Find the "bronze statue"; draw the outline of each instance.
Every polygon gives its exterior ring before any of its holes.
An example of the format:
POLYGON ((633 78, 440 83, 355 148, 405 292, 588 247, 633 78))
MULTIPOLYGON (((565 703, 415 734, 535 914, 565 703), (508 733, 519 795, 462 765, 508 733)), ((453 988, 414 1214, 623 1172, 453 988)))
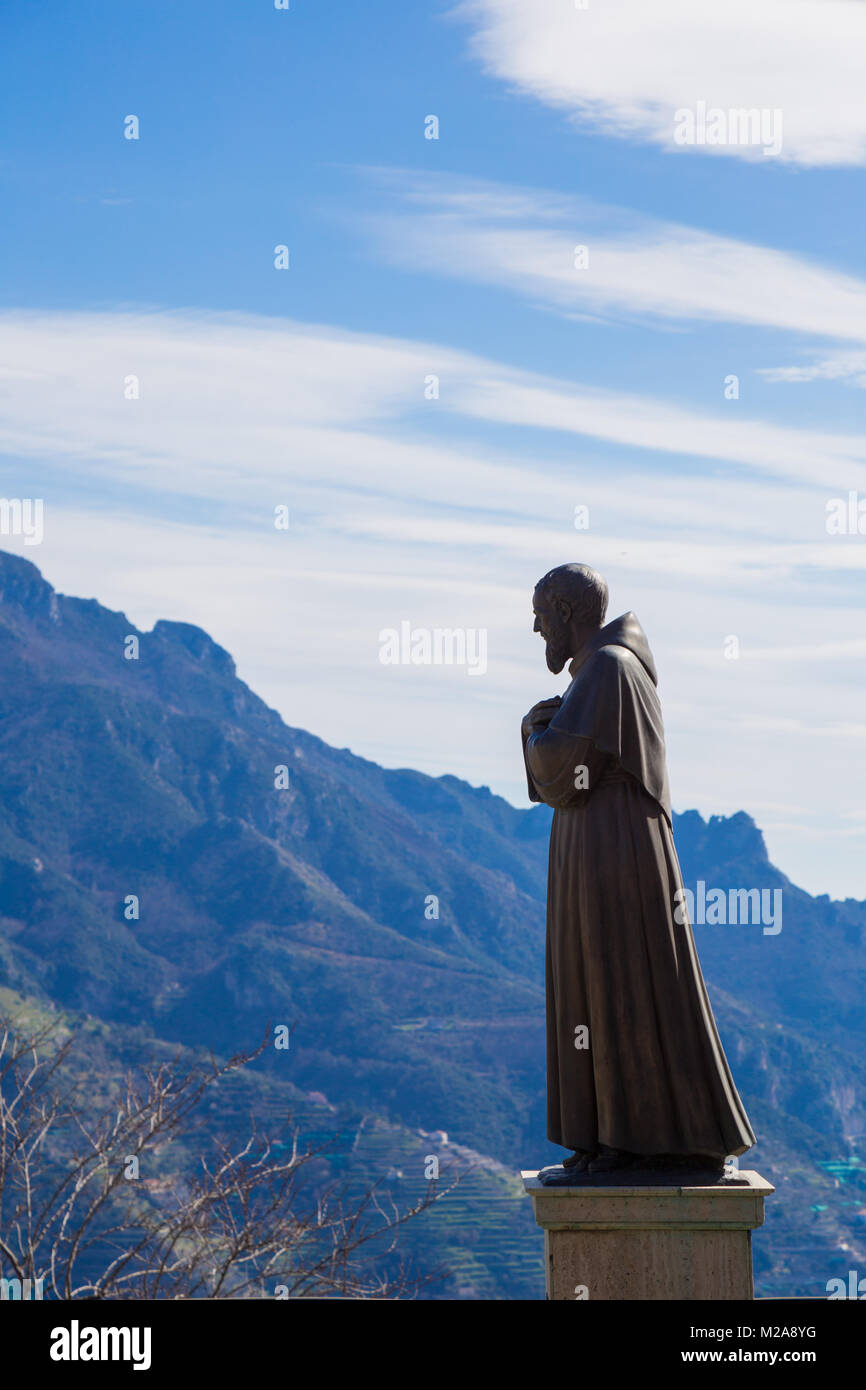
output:
POLYGON ((529 796, 555 808, 550 837, 546 953, 548 1106, 548 1139, 574 1151, 562 1164, 543 1170, 540 1181, 551 1186, 594 1181, 594 1175, 632 1169, 702 1172, 711 1182, 723 1174, 725 1156, 742 1154, 756 1142, 722 1050, 687 917, 678 907, 682 878, 673 839, 662 719, 654 664, 647 640, 633 612, 604 625, 608 594, 603 578, 587 566, 567 563, 541 578, 533 596, 536 630, 545 640, 548 669, 557 675, 569 660, 570 684, 564 695, 541 701, 523 719, 522 732, 529 796))

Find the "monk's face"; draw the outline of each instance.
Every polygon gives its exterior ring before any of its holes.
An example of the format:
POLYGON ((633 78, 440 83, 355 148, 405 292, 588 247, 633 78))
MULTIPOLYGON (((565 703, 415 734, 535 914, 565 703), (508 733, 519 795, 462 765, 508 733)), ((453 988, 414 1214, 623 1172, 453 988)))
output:
POLYGON ((533 599, 533 609, 535 617, 534 630, 542 635, 546 645, 546 660, 549 670, 554 674, 559 674, 572 655, 572 636, 568 619, 552 604, 546 601, 536 589, 533 599))

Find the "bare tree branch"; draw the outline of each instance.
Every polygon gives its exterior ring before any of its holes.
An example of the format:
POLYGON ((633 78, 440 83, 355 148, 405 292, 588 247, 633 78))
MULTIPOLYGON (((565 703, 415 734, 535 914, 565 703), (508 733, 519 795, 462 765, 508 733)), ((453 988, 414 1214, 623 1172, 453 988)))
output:
POLYGON ((442 1271, 420 1278, 395 1258, 400 1230, 453 1188, 428 1182, 419 1199, 401 1210, 380 1182, 358 1192, 317 1177, 329 1145, 303 1149, 296 1128, 278 1145, 251 1121, 248 1136, 240 1145, 209 1136, 196 1161, 185 1153, 199 1106, 211 1087, 260 1056, 267 1043, 221 1062, 212 1055, 189 1066, 180 1055, 127 1072, 118 1095, 94 1110, 78 1095, 71 1069, 73 1038, 57 1039, 58 1025, 46 1024, 29 1033, 12 1019, 0 1019, 0 1276, 43 1281, 57 1299, 166 1299, 264 1297, 398 1298, 415 1295, 442 1271), (143 1189, 128 1176, 146 1157, 150 1163, 165 1150, 166 1167, 174 1156, 181 1170, 150 1179, 143 1189))

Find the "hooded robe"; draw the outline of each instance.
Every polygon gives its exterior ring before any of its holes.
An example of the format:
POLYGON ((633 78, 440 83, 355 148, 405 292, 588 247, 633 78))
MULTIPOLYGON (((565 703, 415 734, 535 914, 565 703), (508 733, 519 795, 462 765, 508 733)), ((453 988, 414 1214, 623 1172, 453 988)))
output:
POLYGON ((548 1108, 548 1139, 569 1148, 596 1151, 603 1145, 641 1155, 694 1154, 721 1156, 742 1154, 756 1141, 729 1069, 714 1020, 684 903, 681 872, 673 841, 664 738, 655 667, 645 635, 632 612, 600 628, 569 664, 571 683, 549 724, 523 736, 529 796, 554 808, 549 855, 546 964, 548 1108))

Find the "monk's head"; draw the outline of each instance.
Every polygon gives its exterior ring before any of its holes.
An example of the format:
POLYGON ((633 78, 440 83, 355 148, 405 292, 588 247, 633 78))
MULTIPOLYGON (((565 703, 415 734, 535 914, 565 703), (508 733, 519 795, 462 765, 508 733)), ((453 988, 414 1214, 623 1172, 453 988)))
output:
POLYGON ((603 624, 607 609, 608 591, 604 579, 590 567, 574 563, 560 566, 548 572, 537 584, 533 596, 535 618, 534 631, 541 633, 546 643, 546 659, 549 670, 556 675, 603 624))

